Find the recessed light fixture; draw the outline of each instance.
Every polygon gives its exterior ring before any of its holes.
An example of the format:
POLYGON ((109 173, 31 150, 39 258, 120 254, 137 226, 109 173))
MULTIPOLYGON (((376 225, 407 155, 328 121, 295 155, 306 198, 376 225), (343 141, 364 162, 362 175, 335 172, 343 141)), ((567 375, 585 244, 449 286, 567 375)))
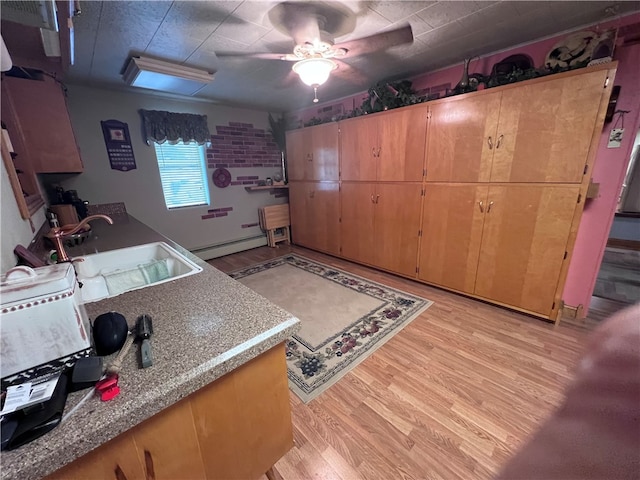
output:
POLYGON ((208 71, 144 57, 132 57, 129 62, 122 77, 126 83, 132 86, 187 95, 194 95, 202 88, 214 80, 214 74, 208 71))

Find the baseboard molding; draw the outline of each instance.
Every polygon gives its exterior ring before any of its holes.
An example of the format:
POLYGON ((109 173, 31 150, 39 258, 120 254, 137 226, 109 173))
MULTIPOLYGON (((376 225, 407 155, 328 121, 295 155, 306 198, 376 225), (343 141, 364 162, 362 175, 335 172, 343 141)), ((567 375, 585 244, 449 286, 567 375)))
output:
POLYGON ((248 238, 211 246, 191 250, 192 253, 203 260, 208 260, 263 246, 267 245, 267 239, 265 235, 248 238))
POLYGON ((609 238, 607 242, 607 246, 609 247, 627 249, 633 250, 640 251, 640 241, 630 240, 623 239, 609 238))

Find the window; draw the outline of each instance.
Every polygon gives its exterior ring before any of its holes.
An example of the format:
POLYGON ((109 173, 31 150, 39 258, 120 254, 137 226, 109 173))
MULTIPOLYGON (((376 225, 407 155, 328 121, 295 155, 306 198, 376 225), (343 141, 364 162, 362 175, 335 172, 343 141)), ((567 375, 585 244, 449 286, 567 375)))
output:
POLYGON ((174 145, 168 143, 158 144, 154 143, 165 201, 168 209, 172 209, 191 206, 208 205, 210 200, 205 165, 205 147, 194 143, 185 144, 181 142, 174 145))

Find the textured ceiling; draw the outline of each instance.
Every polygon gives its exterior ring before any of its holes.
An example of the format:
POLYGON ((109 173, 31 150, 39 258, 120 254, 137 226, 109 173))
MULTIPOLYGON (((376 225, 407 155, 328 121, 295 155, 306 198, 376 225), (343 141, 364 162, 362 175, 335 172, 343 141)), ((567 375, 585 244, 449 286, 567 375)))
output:
MULTIPOLYGON (((216 56, 221 53, 292 52, 293 40, 270 24, 268 12, 279 2, 263 1, 82 1, 82 14, 74 19, 76 63, 69 71, 67 80, 76 83, 126 88, 121 75, 128 58, 133 55, 143 55, 216 72, 215 80, 198 92, 197 97, 276 111, 285 111, 311 106, 312 90, 298 80, 286 82, 292 63, 283 61, 216 56)), ((347 11, 354 28, 334 39, 336 43, 411 24, 415 38, 414 43, 359 57, 344 60, 362 74, 360 81, 346 80, 333 75, 318 91, 322 102, 365 90, 380 80, 401 78, 462 62, 464 58, 485 54, 640 9, 640 2, 563 1, 361 1, 340 3, 347 11)), ((327 2, 330 7, 338 7, 334 2, 327 2)))

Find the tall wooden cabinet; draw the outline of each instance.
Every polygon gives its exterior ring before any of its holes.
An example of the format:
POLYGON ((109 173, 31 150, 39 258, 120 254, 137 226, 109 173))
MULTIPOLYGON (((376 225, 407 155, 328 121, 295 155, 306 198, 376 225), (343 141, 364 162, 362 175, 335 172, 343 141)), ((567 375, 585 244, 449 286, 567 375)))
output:
MULTIPOLYGON (((458 96, 330 124, 339 136, 339 251, 342 257, 546 318, 556 317, 605 115, 616 66, 615 62, 458 96)), ((290 201, 300 229, 298 235, 307 247, 313 243, 304 236, 318 237, 304 222, 317 210, 293 194, 290 201)), ((289 132, 294 141, 287 148, 295 152, 297 133, 289 132)), ((326 226, 330 213, 323 220, 326 226)))
POLYGON ((292 236, 294 243, 330 254, 339 255, 340 251, 339 166, 339 136, 337 123, 330 123, 287 132, 287 156, 289 187, 289 198, 292 236))

